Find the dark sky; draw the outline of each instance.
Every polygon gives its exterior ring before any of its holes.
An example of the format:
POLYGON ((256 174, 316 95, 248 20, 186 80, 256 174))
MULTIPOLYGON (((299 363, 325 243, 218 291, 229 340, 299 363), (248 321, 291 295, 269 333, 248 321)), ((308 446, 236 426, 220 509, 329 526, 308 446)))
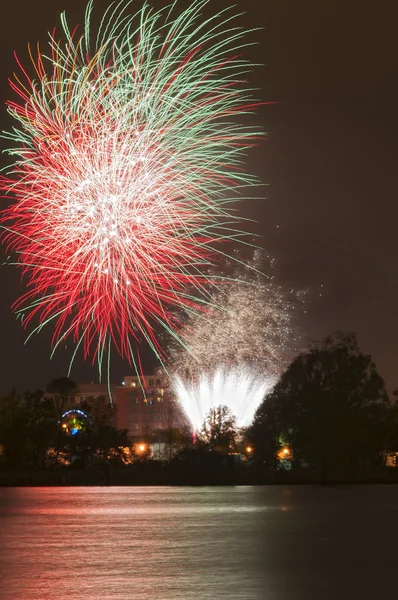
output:
MULTIPOLYGON (((398 292, 397 179, 398 99, 397 94, 398 60, 397 33, 398 9, 381 2, 367 4, 357 1, 237 0, 238 6, 248 12, 243 20, 247 27, 263 26, 256 35, 261 44, 250 51, 251 58, 267 65, 254 73, 252 82, 262 88, 262 99, 278 103, 261 109, 258 120, 269 133, 269 140, 250 154, 249 166, 267 185, 265 201, 242 204, 243 214, 259 220, 254 230, 263 236, 262 244, 274 255, 279 279, 295 288, 308 290, 307 314, 303 316, 302 326, 309 339, 317 339, 337 329, 357 332, 363 350, 372 354, 389 387, 398 386, 398 292)), ((0 329, 1 335, 0 390, 7 390, 14 384, 21 389, 42 386, 52 377, 66 374, 69 353, 61 351, 51 363, 49 357, 50 332, 37 336, 24 346, 25 334, 9 308, 22 290, 18 271, 11 267, 1 267, 0 329)), ((47 31, 59 23, 58 14, 67 7, 70 24, 81 23, 85 3, 81 0, 21 0, 2 4, 0 15, 2 23, 0 89, 1 107, 9 96, 7 77, 12 73, 14 49, 24 57, 27 43, 45 39, 47 31)), ((79 382, 95 380, 96 369, 78 359, 72 375, 79 382)), ((128 366, 116 360, 112 374, 116 381, 129 372, 128 366)), ((3 110, 0 114, 1 128, 10 127, 11 121, 3 110)), ((210 9, 220 9, 228 5, 227 0, 213 0, 210 9)), ((97 0, 97 7, 107 6, 107 0, 97 0)), ((156 8, 168 2, 153 0, 156 8)))

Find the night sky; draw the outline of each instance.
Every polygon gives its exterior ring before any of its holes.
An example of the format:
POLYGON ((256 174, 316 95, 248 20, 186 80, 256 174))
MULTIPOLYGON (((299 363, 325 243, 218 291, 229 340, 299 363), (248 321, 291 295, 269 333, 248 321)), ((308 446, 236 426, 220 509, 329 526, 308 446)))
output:
MULTIPOLYGON (((396 88, 398 73, 397 21, 398 9, 379 2, 368 6, 357 1, 237 0, 238 6, 248 12, 242 20, 247 28, 261 26, 265 29, 252 36, 261 43, 249 51, 250 59, 266 64, 252 75, 253 84, 260 87, 262 99, 278 103, 262 107, 257 119, 268 132, 268 140, 250 153, 248 167, 266 183, 265 200, 241 203, 242 214, 258 221, 252 231, 263 236, 260 243, 274 256, 277 279, 288 286, 309 292, 302 327, 308 340, 319 339, 336 330, 356 331, 363 350, 372 354, 390 389, 398 385, 398 302, 397 168, 398 100, 396 88)), ((51 330, 34 337, 25 347, 26 334, 11 311, 11 304, 23 291, 17 268, 2 266, 1 270, 0 325, 1 337, 0 392, 15 386, 19 389, 42 387, 53 377, 66 374, 71 350, 61 350, 49 361, 51 330)), ((70 25, 82 23, 85 3, 81 0, 21 0, 2 4, 0 11, 2 25, 0 89, 1 107, 10 95, 7 80, 13 70, 13 50, 17 51, 25 63, 27 42, 45 41, 47 31, 59 24, 59 13, 67 8, 70 25)), ((79 357, 71 376, 80 383, 97 380, 96 370, 79 357)), ((115 360, 111 378, 116 382, 131 371, 126 363, 115 360)), ((13 125, 4 108, 0 113, 1 129, 13 125)), ((229 4, 226 0, 212 0, 211 10, 221 9, 229 4)), ((154 7, 164 6, 168 1, 152 0, 154 7)), ((98 8, 107 6, 108 0, 97 0, 98 8)))

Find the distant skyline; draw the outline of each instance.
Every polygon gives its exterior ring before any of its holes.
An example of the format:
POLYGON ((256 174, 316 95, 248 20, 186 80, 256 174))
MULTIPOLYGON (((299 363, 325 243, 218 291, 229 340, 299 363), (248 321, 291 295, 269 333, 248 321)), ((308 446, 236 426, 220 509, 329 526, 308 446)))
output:
MULTIPOLYGON (((332 2, 320 3, 314 0, 303 4, 273 0, 258 6, 258 0, 238 0, 237 6, 248 13, 241 19, 246 28, 265 27, 251 36, 260 42, 249 50, 250 59, 266 64, 252 74, 253 85, 260 87, 262 99, 278 103, 263 107, 256 119, 267 130, 269 139, 250 152, 249 166, 267 186, 263 192, 267 199, 241 203, 242 216, 257 219, 252 231, 263 236, 260 242, 274 257, 277 280, 288 286, 308 291, 306 312, 302 319, 302 329, 309 340, 319 339, 338 329, 357 332, 362 351, 371 353, 389 388, 398 387, 397 358, 398 312, 396 307, 398 290, 397 258, 396 145, 398 130, 396 79, 397 48, 393 14, 382 13, 364 6, 349 0, 340 7, 332 2)), ((11 310, 12 302, 24 291, 17 268, 1 266, 0 309, 1 353, 0 390, 42 387, 53 377, 66 374, 69 353, 58 350, 53 360, 49 361, 51 329, 23 344, 27 335, 11 310)), ((38 3, 23 0, 1 7, 0 12, 5 27, 0 42, 1 61, 0 82, 0 129, 7 129, 13 125, 3 105, 12 95, 6 81, 14 69, 13 50, 26 59, 27 42, 46 41, 46 32, 59 24, 59 13, 67 8, 70 25, 81 24, 85 3, 80 0, 42 0, 38 3)), ((78 382, 96 381, 97 371, 79 355, 71 375, 78 382)), ((115 356, 111 376, 116 384, 132 370, 115 356)), ((146 368, 150 369, 154 363, 150 353, 142 348, 146 368)), ((225 0, 217 0, 217 11, 230 4, 225 0)), ((152 0, 155 7, 166 5, 167 1, 152 0)), ((97 0, 98 7, 103 8, 108 2, 97 0)))

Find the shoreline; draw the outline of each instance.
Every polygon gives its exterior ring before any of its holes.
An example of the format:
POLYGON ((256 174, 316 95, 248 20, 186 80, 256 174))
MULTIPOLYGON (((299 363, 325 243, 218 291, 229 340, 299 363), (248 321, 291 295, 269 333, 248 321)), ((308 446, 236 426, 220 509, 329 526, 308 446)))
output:
POLYGON ((199 487, 204 486, 259 486, 268 485, 272 486, 287 485, 345 485, 366 484, 373 485, 384 484, 389 485, 398 483, 398 469, 388 469, 346 474, 337 474, 323 479, 315 474, 302 472, 296 473, 291 472, 271 474, 267 473, 251 472, 247 469, 238 472, 180 473, 165 466, 155 468, 139 468, 83 470, 64 469, 35 471, 0 471, 0 487, 59 487, 124 486, 128 487, 143 486, 199 487))

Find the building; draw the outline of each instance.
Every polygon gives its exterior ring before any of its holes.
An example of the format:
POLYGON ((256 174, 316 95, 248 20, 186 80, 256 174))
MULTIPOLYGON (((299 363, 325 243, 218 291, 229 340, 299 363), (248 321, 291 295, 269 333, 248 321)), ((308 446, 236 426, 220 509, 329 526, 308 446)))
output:
POLYGON ((91 400, 95 400, 99 398, 104 398, 106 402, 110 403, 112 395, 112 401, 115 402, 117 387, 116 385, 100 384, 90 383, 88 384, 79 384, 77 394, 73 393, 73 395, 66 389, 64 394, 62 390, 58 393, 52 393, 48 392, 44 394, 44 398, 51 398, 55 403, 58 412, 62 414, 66 411, 81 406, 86 401, 91 400))
MULTIPOLYGON (((187 421, 177 403, 173 401, 169 385, 169 380, 159 368, 154 374, 142 376, 133 375, 125 376, 122 386, 93 383, 78 384, 78 393, 65 399, 60 397, 59 411, 61 415, 70 409, 80 408, 84 410, 85 403, 90 400, 105 399, 105 404, 112 402, 116 408, 113 416, 116 429, 127 429, 130 435, 134 438, 146 436, 158 430, 186 429, 187 421)), ((55 398, 55 394, 46 394, 46 396, 55 398)))
POLYGON ((172 398, 168 385, 168 381, 160 369, 153 374, 141 377, 137 376, 126 376, 122 386, 116 388, 116 428, 121 429, 127 429, 132 437, 147 435, 154 431, 181 427, 186 424, 182 413, 172 398))
POLYGON ((79 390, 78 394, 75 398, 76 404, 80 404, 86 400, 92 399, 96 399, 102 397, 110 402, 110 392, 112 397, 112 401, 115 401, 117 389, 117 385, 110 385, 108 388, 108 384, 100 384, 91 383, 87 384, 79 384, 79 390))

